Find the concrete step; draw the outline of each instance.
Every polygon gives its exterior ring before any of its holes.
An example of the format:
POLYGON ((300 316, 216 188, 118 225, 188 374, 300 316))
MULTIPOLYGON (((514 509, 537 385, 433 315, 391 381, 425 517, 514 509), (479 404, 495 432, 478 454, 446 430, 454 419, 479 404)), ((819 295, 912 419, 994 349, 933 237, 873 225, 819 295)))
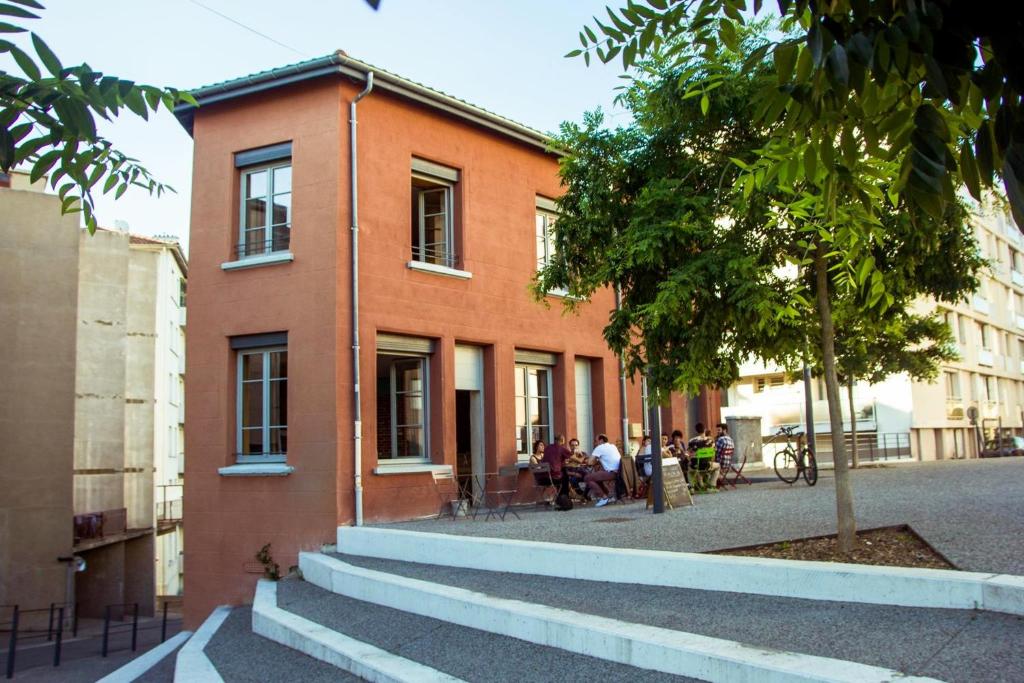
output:
MULTIPOLYGON (((557 681, 561 683, 590 683, 595 680, 649 683, 685 683, 696 679, 646 670, 490 632, 470 628, 435 618, 354 599, 327 591, 309 582, 289 579, 261 586, 265 598, 271 585, 276 590, 278 607, 292 624, 289 635, 293 647, 315 649, 329 645, 328 637, 351 639, 379 653, 360 658, 359 665, 383 670, 374 659, 383 652, 402 662, 402 671, 394 666, 391 679, 418 683, 433 680, 503 683, 510 681, 557 681), (313 631, 294 624, 303 620, 318 630, 313 631)), ((254 609, 261 611, 259 596, 254 609)), ((383 680, 370 674, 367 678, 383 680)), ((266 627, 257 626, 262 633, 266 627)))
MULTIPOLYGON (((563 589, 551 589, 577 603, 577 609, 521 600, 469 589, 391 572, 365 568, 318 553, 301 553, 299 565, 306 581, 333 593, 401 611, 573 653, 651 671, 712 681, 889 681, 897 677, 904 681, 935 680, 907 675, 891 669, 831 658, 748 645, 737 641, 609 617, 587 611, 595 592, 603 588, 578 581, 564 582, 563 589)), ((620 585, 604 588, 628 602, 628 592, 620 585)), ((821 635, 801 630, 794 642, 821 635)), ((508 581, 513 590, 524 581, 520 575, 508 581)))
MULTIPOLYGON (((846 660, 954 682, 991 682, 1013 680, 1024 670, 1024 652, 1017 645, 1024 637, 1024 620, 1017 616, 973 610, 930 609, 775 597, 650 585, 645 575, 633 574, 625 578, 629 583, 600 582, 496 572, 341 555, 337 559, 362 568, 463 589, 496 597, 545 605, 628 622, 745 643, 757 647, 846 660)), ((728 582, 729 576, 704 577, 707 583, 728 582)))

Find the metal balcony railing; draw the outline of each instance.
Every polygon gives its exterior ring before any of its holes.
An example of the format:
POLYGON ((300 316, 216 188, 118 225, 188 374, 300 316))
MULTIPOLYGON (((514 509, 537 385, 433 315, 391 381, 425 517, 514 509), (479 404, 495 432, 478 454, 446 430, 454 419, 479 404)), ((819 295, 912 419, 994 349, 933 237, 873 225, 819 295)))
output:
POLYGON ((455 269, 459 266, 458 254, 448 250, 446 242, 439 242, 435 243, 428 243, 423 246, 413 246, 413 260, 418 262, 429 263, 455 269))
POLYGON ((105 511, 75 515, 73 519, 74 531, 74 540, 76 544, 82 541, 98 539, 123 533, 127 530, 127 508, 120 508, 105 511))
POLYGON ((290 244, 290 231, 283 234, 276 235, 270 239, 261 241, 251 241, 244 243, 240 243, 235 246, 235 254, 236 258, 242 258, 267 254, 280 251, 288 251, 290 244))

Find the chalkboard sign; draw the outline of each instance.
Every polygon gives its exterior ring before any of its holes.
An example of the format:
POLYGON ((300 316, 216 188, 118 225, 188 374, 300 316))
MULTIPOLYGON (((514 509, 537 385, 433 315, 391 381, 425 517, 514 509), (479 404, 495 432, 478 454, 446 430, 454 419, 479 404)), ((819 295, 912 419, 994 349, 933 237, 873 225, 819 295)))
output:
MULTIPOLYGON (((679 460, 675 458, 667 458, 662 460, 662 477, 664 492, 664 501, 671 508, 693 505, 693 501, 688 489, 679 460)), ((652 497, 648 495, 648 505, 652 505, 652 497)))

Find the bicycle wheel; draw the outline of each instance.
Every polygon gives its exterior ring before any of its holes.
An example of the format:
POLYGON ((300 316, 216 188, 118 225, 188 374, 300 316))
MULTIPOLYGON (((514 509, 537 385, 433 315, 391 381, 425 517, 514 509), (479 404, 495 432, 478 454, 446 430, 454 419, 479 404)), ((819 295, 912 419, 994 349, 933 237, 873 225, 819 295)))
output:
POLYGON ((818 479, 818 470, 814 454, 809 450, 805 449, 804 453, 805 463, 805 467, 803 470, 803 475, 806 482, 809 486, 814 486, 818 479))
POLYGON ((795 453, 790 447, 775 454, 774 467, 776 475, 783 481, 789 484, 793 484, 798 479, 800 474, 795 453))

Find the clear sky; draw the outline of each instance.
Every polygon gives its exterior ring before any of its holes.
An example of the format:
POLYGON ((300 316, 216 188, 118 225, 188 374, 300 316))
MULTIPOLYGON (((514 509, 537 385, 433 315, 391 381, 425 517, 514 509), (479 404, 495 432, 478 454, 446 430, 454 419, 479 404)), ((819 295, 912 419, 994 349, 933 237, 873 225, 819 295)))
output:
MULTIPOLYGON (((360 0, 41 0, 47 8, 39 20, 25 23, 42 36, 65 64, 88 62, 92 68, 144 83, 187 89, 330 53, 341 48, 354 57, 549 133, 565 120, 580 120, 584 111, 600 106, 617 119, 612 103, 621 65, 586 67, 580 59, 564 59, 562 55, 578 46, 578 30, 594 13, 604 14, 605 0, 382 0, 377 12, 360 0), (262 37, 209 10, 213 9, 269 37, 262 37)), ((158 199, 134 189, 114 203, 111 195, 99 202, 100 225, 113 226, 115 220, 125 220, 137 234, 172 234, 187 244, 192 141, 170 113, 161 113, 146 123, 129 114, 100 128, 124 152, 137 158, 161 180, 174 186, 178 193, 158 199)), ((5 54, 0 68, 17 71, 5 54)), ((30 50, 26 37, 6 35, 30 50)))

